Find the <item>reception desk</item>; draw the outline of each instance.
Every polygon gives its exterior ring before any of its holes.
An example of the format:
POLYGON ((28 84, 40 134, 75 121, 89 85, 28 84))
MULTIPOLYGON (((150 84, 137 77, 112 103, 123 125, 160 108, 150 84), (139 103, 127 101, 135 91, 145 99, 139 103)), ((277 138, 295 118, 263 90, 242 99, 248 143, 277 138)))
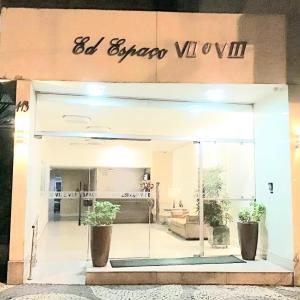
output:
POLYGON ((117 224, 126 223, 148 223, 150 218, 150 222, 152 222, 153 218, 151 207, 151 203, 153 203, 153 198, 129 198, 125 197, 123 198, 97 198, 97 201, 108 201, 114 204, 120 205, 120 211, 117 215, 117 219, 113 222, 117 224), (151 215, 149 217, 149 210, 151 215), (150 204, 150 211, 149 209, 150 204))

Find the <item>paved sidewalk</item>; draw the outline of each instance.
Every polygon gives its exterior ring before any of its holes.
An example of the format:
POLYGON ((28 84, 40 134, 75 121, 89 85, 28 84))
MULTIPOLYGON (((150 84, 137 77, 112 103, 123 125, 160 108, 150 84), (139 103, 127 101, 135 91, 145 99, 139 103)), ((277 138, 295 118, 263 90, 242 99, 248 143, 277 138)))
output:
POLYGON ((111 299, 116 300, 186 300, 191 299, 196 300, 200 299, 209 300, 226 299, 231 300, 250 299, 248 300, 277 299, 283 300, 296 299, 300 300, 300 288, 284 287, 268 287, 246 286, 184 286, 178 285, 148 286, 91 286, 69 285, 40 285, 30 284, 32 285, 9 286, 0 285, 0 300, 6 300, 10 299, 19 300, 64 300, 68 299, 73 300, 107 300, 111 299))

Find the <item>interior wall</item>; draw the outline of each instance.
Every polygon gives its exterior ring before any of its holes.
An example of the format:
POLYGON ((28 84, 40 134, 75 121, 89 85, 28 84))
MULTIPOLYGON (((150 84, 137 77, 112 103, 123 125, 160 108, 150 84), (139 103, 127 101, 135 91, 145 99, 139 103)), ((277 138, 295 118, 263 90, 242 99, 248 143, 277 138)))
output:
POLYGON ((196 199, 195 194, 197 190, 198 182, 197 183, 198 173, 198 156, 197 145, 192 143, 188 143, 183 146, 178 148, 173 151, 173 174, 172 187, 178 189, 179 194, 176 200, 176 207, 178 207, 178 201, 181 200, 184 207, 191 211, 196 209, 196 199))
POLYGON ((172 208, 172 200, 169 195, 168 191, 171 186, 172 188, 172 172, 173 168, 172 153, 170 150, 165 152, 161 151, 154 151, 152 154, 152 159, 151 180, 154 185, 159 181, 160 207, 160 212, 163 213, 163 209, 172 208))
POLYGON ((255 118, 255 145, 256 185, 256 195, 257 201, 263 203, 266 207, 266 216, 265 225, 260 225, 260 247, 267 252, 268 259, 276 263, 286 267, 292 268, 293 252, 292 200, 291 189, 291 163, 289 134, 288 99, 287 88, 282 88, 275 93, 272 97, 261 101, 254 106, 255 118), (274 183, 274 194, 270 193, 268 183, 274 183))
MULTIPOLYGON (((80 168, 101 167, 114 170, 119 170, 119 173, 113 172, 117 177, 112 176, 104 177, 101 168, 95 169, 95 176, 91 176, 91 187, 95 187, 98 190, 110 190, 111 192, 118 191, 129 188, 130 191, 138 191, 138 184, 141 182, 144 168, 150 168, 152 163, 152 151, 147 142, 123 142, 101 143, 94 145, 83 144, 81 139, 72 140, 66 139, 48 139, 46 138, 42 140, 45 146, 45 154, 48 165, 63 168, 80 168), (135 174, 135 171, 130 175, 131 170, 143 170, 135 174), (112 184, 112 180, 119 180, 117 185, 112 184), (131 178, 134 178, 134 184, 128 179, 129 174, 131 178), (127 174, 123 174, 124 170, 129 170, 127 174)), ((78 212, 78 200, 74 199, 61 200, 61 216, 75 216, 78 212)), ((75 191, 80 180, 88 183, 88 178, 76 177, 69 180, 68 177, 64 178, 63 187, 63 191, 75 191), (72 180, 75 184, 71 184, 72 180)))
MULTIPOLYGON (((51 171, 51 177, 62 177, 62 191, 80 191, 80 181, 82 184, 82 191, 85 187, 88 188, 89 184, 89 170, 71 169, 55 169, 51 171)), ((78 199, 61 199, 60 206, 60 216, 64 217, 73 216, 77 216, 79 208, 78 207, 78 199)))
POLYGON ((98 173, 97 182, 98 184, 97 191, 106 192, 123 192, 121 193, 130 192, 135 192, 140 191, 140 183, 142 182, 145 171, 145 168, 98 168, 98 173))
POLYGON ((152 164, 152 152, 146 141, 145 143, 139 142, 123 142, 107 145, 105 142, 90 146, 80 143, 81 139, 77 139, 77 142, 73 143, 72 140, 64 139, 61 144, 57 139, 47 139, 47 138, 42 141, 47 145, 46 155, 49 165, 57 167, 101 167, 134 168, 150 168, 152 164))

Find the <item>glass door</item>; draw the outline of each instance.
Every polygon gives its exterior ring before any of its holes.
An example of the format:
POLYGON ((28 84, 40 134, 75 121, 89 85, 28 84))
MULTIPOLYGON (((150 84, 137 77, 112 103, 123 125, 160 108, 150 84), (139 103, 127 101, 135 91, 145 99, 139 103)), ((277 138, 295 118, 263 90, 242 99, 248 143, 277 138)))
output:
MULTIPOLYGON (((149 257, 149 248, 150 224, 152 220, 153 197, 151 192, 142 189, 141 183, 151 181, 147 177, 150 173, 150 167, 118 167, 109 167, 102 166, 87 168, 56 167, 51 169, 50 178, 49 209, 49 218, 50 226, 54 226, 58 230, 62 228, 66 240, 71 248, 74 240, 80 240, 80 245, 75 249, 69 249, 69 254, 76 251, 82 261, 91 260, 90 251, 90 233, 89 226, 83 225, 87 212, 92 211, 96 202, 107 201, 121 206, 115 221, 114 219, 110 254, 110 258, 140 258, 149 257)), ((73 139, 64 144, 61 150, 67 151, 69 157, 82 156, 87 157, 92 153, 106 152, 110 155, 117 155, 116 150, 121 152, 131 148, 134 142, 120 141, 108 141, 99 143, 93 142, 93 145, 89 145, 90 141, 80 139, 75 143, 73 139)), ((49 137, 42 140, 50 147, 61 138, 49 137)), ((56 143, 56 150, 60 151, 61 143, 56 143)), ((63 153, 64 159, 68 156, 63 153)), ((67 158, 64 163, 69 163, 67 158)), ((95 160, 94 165, 98 165, 95 160)))
POLYGON ((199 170, 198 166, 199 154, 199 145, 190 141, 164 141, 164 151, 160 152, 153 151, 152 161, 154 190, 154 206, 152 210, 153 220, 151 224, 150 245, 150 258, 174 258, 191 257, 199 254, 200 245, 199 240, 200 229, 199 224, 198 203, 197 192, 199 188, 199 170))
MULTIPOLYGON (((105 167, 89 168, 89 184, 81 184, 80 189, 78 207, 78 225, 83 226, 85 215, 94 209, 94 205, 98 202, 109 202, 113 204, 118 205, 120 209, 112 226, 113 231, 111 243, 110 254, 110 259, 121 258, 140 258, 149 257, 149 236, 151 217, 151 209, 153 205, 153 199, 149 190, 146 189, 142 190, 141 186, 142 182, 148 183, 146 178, 150 173, 150 169, 145 168, 105 167)), ((90 259, 89 242, 90 244, 90 231, 88 231, 87 258, 90 259)))
POLYGON ((217 142, 188 142, 174 143, 174 147, 170 147, 168 152, 153 155, 153 181, 155 185, 154 200, 154 206, 152 210, 153 218, 150 235, 150 258, 174 258, 200 256, 240 255, 237 232, 237 223, 239 211, 255 199, 254 150, 254 144, 250 141, 228 141, 217 142))
POLYGON ((203 239, 201 243, 201 254, 206 256, 223 255, 240 255, 238 240, 237 227, 238 215, 241 209, 249 205, 250 202, 255 200, 255 181, 254 158, 254 144, 250 141, 242 141, 240 142, 232 142, 200 143, 199 168, 199 184, 202 186, 200 195, 201 203, 203 204, 200 216, 200 224, 203 225, 203 239))

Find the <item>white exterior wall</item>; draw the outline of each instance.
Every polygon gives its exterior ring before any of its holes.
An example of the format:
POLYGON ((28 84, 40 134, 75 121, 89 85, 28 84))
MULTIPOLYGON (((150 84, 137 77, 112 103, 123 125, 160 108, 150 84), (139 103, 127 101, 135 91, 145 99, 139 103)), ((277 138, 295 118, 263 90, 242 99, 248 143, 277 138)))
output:
POLYGON ((268 259, 286 267, 292 268, 293 250, 292 204, 291 183, 291 170, 288 111, 288 102, 287 87, 271 97, 260 102, 254 106, 255 116, 255 126, 256 180, 256 193, 257 201, 263 203, 266 207, 266 218, 265 225, 260 226, 260 246, 261 250, 266 251, 268 259), (270 193, 268 187, 269 182, 274 183, 274 194, 270 193))

